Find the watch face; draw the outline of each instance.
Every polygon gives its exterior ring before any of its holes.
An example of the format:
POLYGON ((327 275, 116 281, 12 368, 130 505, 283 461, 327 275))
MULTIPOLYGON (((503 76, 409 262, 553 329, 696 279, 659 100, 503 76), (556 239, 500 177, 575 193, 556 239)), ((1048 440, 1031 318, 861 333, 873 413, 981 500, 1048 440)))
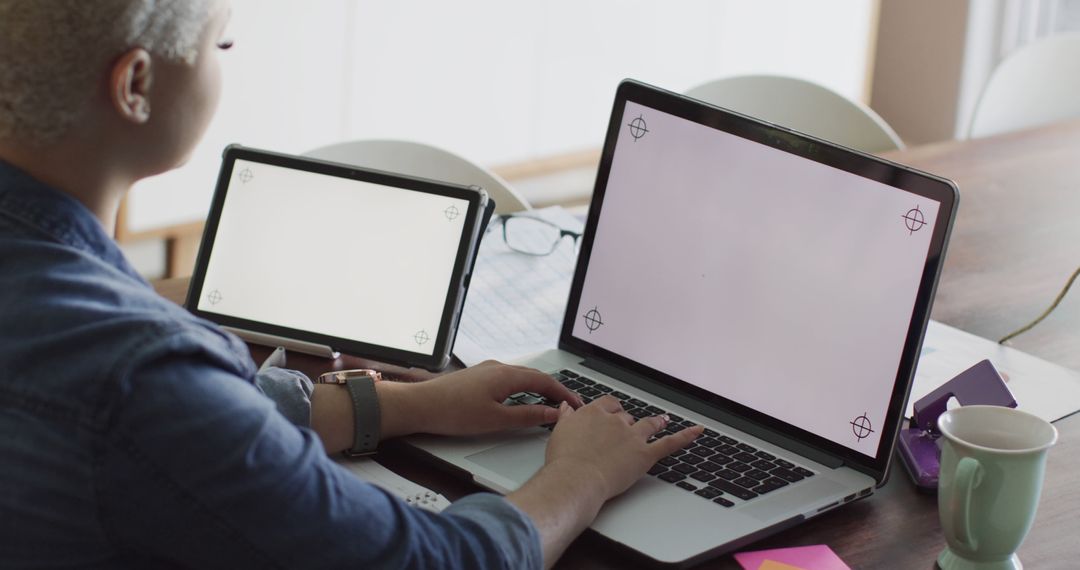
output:
POLYGON ((327 383, 344 384, 348 379, 353 378, 369 377, 376 382, 381 381, 381 374, 377 371, 369 369, 353 369, 351 370, 333 371, 320 375, 319 379, 320 383, 327 383))

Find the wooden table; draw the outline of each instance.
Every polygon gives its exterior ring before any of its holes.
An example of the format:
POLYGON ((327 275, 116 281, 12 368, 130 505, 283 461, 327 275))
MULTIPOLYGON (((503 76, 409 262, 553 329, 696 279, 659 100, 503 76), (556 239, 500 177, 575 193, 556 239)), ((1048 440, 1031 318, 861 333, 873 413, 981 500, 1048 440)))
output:
MULTIPOLYGON (((1080 121, 981 140, 946 143, 890 153, 887 157, 952 179, 960 186, 960 207, 933 313, 935 319, 994 340, 1032 319, 1046 307, 1080 261, 1080 121)), ((943 545, 935 497, 918 493, 899 465, 894 463, 891 480, 871 498, 850 505, 752 545, 752 549, 828 544, 853 568, 930 569, 943 545)), ((1020 550, 1020 557, 1028 568, 1066 568, 1079 566, 1080 542, 1080 418, 1074 416, 1056 422, 1062 438, 1049 455, 1047 477, 1035 525, 1020 550)), ((1012 343, 1016 347, 1065 366, 1080 369, 1080 293, 1073 292, 1047 321, 1012 343)), ((453 498, 478 490, 459 473, 452 473, 414 458, 407 449, 391 446, 378 460, 407 477, 453 498)), ((642 566, 641 559, 587 531, 560 560, 558 568, 625 568, 642 566)), ((326 371, 326 360, 290 355, 290 365, 312 373, 326 371)), ((179 301, 188 287, 186 280, 162 281, 157 287, 165 296, 179 301)), ((429 376, 421 371, 381 367, 389 374, 416 380, 429 376)), ((729 555, 704 564, 701 568, 739 568, 729 555)), ((332 364, 336 368, 372 364, 346 357, 332 364)), ((678 528, 679 520, 655 521, 659 538, 665 527, 678 528)), ((264 357, 268 350, 253 346, 255 359, 264 357)))

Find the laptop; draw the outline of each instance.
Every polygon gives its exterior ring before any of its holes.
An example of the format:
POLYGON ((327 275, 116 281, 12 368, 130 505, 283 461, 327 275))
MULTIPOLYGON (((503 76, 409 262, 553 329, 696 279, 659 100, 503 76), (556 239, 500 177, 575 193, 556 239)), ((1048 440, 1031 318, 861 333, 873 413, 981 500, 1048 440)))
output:
MULTIPOLYGON (((669 433, 702 423, 707 432, 688 448, 662 460, 630 490, 606 504, 591 529, 660 563, 687 565, 727 552, 874 493, 886 480, 958 201, 956 186, 949 181, 819 139, 628 79, 618 88, 557 348, 519 362, 545 371, 589 400, 611 393, 634 417, 670 413, 669 433)), ((470 474, 479 485, 503 493, 516 489, 542 466, 548 433, 543 427, 469 439, 416 436, 409 443, 470 474)), ((533 394, 518 394, 511 402, 531 403, 543 400, 533 394)))

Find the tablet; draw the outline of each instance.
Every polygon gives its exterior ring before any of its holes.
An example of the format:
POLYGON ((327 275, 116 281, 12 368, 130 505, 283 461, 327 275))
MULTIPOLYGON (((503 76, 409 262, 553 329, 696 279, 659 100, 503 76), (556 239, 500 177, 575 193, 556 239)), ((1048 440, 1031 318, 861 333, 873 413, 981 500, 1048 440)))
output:
POLYGON ((480 235, 493 207, 484 190, 329 162, 230 145, 225 151, 217 186, 199 250, 186 305, 196 315, 218 323, 250 341, 335 357, 342 352, 386 362, 435 370, 447 366, 480 235))

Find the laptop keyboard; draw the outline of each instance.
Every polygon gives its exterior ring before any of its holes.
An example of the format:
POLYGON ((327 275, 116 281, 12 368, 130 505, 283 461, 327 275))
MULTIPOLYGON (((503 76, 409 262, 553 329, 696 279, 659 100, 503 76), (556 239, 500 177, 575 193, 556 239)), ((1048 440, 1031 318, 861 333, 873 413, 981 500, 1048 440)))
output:
MULTIPOLYGON (((734 497, 745 502, 816 475, 813 471, 706 427, 703 434, 686 448, 678 451, 660 460, 648 471, 649 475, 725 507, 735 506, 734 497)), ((586 404, 607 393, 620 401, 624 410, 637 419, 655 415, 668 414, 670 421, 666 428, 651 437, 650 441, 676 433, 694 425, 692 421, 607 386, 577 372, 566 369, 550 374, 555 379, 580 396, 586 404)), ((505 403, 510 404, 541 404, 555 407, 559 404, 534 393, 522 392, 511 396, 505 403)), ((552 430, 554 425, 547 425, 546 429, 552 430)))

